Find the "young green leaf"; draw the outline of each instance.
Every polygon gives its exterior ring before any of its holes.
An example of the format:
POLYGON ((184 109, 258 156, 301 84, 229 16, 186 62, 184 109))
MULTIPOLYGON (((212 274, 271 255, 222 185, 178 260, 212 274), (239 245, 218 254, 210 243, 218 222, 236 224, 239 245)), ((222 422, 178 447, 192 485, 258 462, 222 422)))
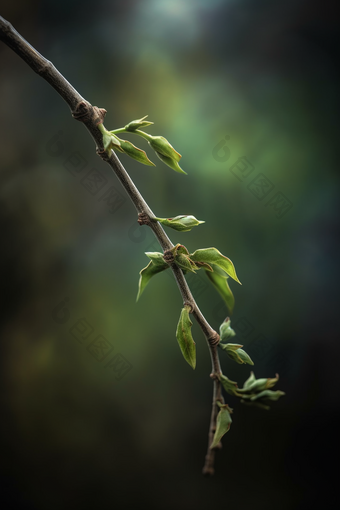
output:
POLYGON ((233 264, 231 260, 223 255, 215 248, 208 248, 204 249, 199 249, 189 256, 195 262, 205 262, 209 264, 215 264, 228 274, 232 278, 236 281, 241 284, 238 278, 233 264))
POLYGON ((164 265, 164 262, 163 253, 157 252, 145 252, 145 253, 149 259, 150 258, 153 261, 155 265, 162 266, 164 265))
POLYGON ((279 390, 274 391, 270 390, 263 390, 261 392, 250 397, 250 400, 253 401, 260 399, 266 399, 275 401, 279 399, 281 396, 285 395, 285 393, 279 390))
POLYGON ((222 374, 218 377, 222 385, 226 392, 234 396, 242 397, 244 395, 241 395, 238 391, 238 386, 236 382, 232 381, 227 377, 222 374))
POLYGON ((220 410, 217 416, 216 425, 216 429, 214 437, 209 449, 215 448, 218 444, 223 436, 229 431, 232 421, 231 417, 232 409, 226 404, 222 404, 218 403, 220 410))
POLYGON ((151 166, 155 166, 155 165, 147 156, 147 155, 144 150, 142 150, 137 147, 130 142, 129 141, 120 139, 117 137, 120 143, 120 147, 123 151, 125 153, 131 157, 132 158, 143 164, 151 166))
POLYGON ((191 331, 192 323, 189 316, 190 307, 185 305, 181 312, 180 318, 177 326, 176 335, 180 348, 184 358, 189 364, 195 370, 196 362, 196 345, 192 337, 191 331))
MULTIPOLYGON (((235 299, 231 290, 228 283, 228 276, 224 271, 220 270, 214 263, 211 267, 213 272, 206 271, 207 276, 215 288, 219 293, 224 301, 228 309, 230 314, 232 314, 234 307, 235 299)), ((196 264, 200 264, 197 262, 196 260, 196 264)))
POLYGON ((221 343, 219 344, 223 350, 232 351, 236 351, 244 346, 240 344, 227 343, 229 344, 221 344, 221 343))
POLYGON ((149 264, 145 268, 140 271, 140 277, 139 281, 138 292, 136 301, 138 301, 145 288, 149 282, 152 277, 156 274, 166 269, 170 266, 163 260, 163 254, 155 252, 156 253, 148 252, 147 255, 151 260, 149 264))
POLYGON ((170 227, 178 231, 182 231, 185 232, 190 231, 193 227, 206 222, 197 220, 194 216, 190 215, 180 215, 173 218, 153 218, 157 221, 161 223, 166 226, 170 227))
POLYGON ((159 159, 168 166, 174 170, 179 173, 182 173, 186 175, 188 174, 181 168, 176 160, 156 151, 156 154, 159 159))

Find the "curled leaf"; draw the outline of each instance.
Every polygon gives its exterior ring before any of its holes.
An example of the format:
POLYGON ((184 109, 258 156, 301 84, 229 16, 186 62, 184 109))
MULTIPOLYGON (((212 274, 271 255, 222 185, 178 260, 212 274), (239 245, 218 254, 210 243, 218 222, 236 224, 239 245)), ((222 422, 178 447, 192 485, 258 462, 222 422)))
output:
MULTIPOLYGON (((232 314, 234 307, 235 299, 231 290, 228 283, 228 275, 224 271, 220 270, 218 266, 212 264, 211 268, 213 272, 206 272, 207 276, 215 288, 219 293, 224 301, 228 309, 230 314, 232 314)), ((202 262, 196 262, 196 264, 200 264, 202 262)))
POLYGON ((249 378, 246 380, 243 386, 243 389, 248 389, 256 380, 256 378, 253 371, 251 371, 249 378))
POLYGON ((279 379, 279 375, 277 373, 275 378, 266 378, 256 379, 254 375, 255 380, 254 380, 246 385, 248 386, 239 391, 244 392, 251 393, 255 393, 268 389, 272 387, 276 384, 279 379))
POLYGON ((226 392, 233 396, 242 397, 242 394, 238 393, 238 386, 236 382, 232 381, 227 377, 222 374, 218 377, 222 385, 226 392))
POLYGON ((170 266, 164 261, 162 253, 152 252, 148 252, 147 255, 151 260, 149 264, 145 268, 140 271, 140 277, 139 281, 138 292, 136 301, 138 301, 145 288, 149 282, 152 277, 156 274, 168 268, 170 266))
POLYGON ((240 393, 242 398, 241 403, 258 407, 264 409, 268 410, 271 408, 269 406, 263 403, 263 401, 270 400, 278 400, 282 396, 286 394, 280 390, 274 391, 267 389, 276 384, 279 378, 277 373, 275 378, 268 378, 256 379, 254 374, 255 373, 251 372, 250 376, 245 382, 242 389, 238 389, 238 393, 240 393))
POLYGON ((187 174, 179 165, 177 161, 174 159, 156 151, 156 154, 159 159, 168 166, 174 170, 179 173, 187 174))
POLYGON ((279 399, 281 396, 285 395, 285 393, 279 390, 274 391, 270 390, 264 390, 259 393, 252 396, 250 398, 251 401, 255 401, 259 399, 266 399, 275 401, 279 399))
POLYGON ((178 231, 184 231, 182 232, 190 231, 194 227, 205 222, 197 220, 194 216, 190 215, 180 215, 173 218, 156 218, 154 219, 166 226, 170 227, 178 231))
POLYGON ((189 364, 195 370, 196 362, 196 345, 193 339, 191 332, 192 322, 189 317, 190 307, 185 305, 181 312, 180 318, 177 326, 176 335, 180 348, 184 358, 189 364))
POLYGON ((155 164, 150 160, 149 159, 145 151, 140 149, 134 145, 130 142, 126 140, 119 139, 120 144, 120 148, 121 148, 123 152, 130 156, 132 158, 143 164, 151 166, 155 166, 155 164))
POLYGON ((216 424, 216 428, 213 440, 210 446, 210 449, 215 448, 219 443, 222 437, 229 431, 232 421, 231 417, 232 409, 226 404, 222 404, 218 403, 220 410, 217 416, 216 424))
POLYGON ((199 249, 194 252, 194 253, 190 255, 191 259, 195 262, 205 262, 209 264, 215 264, 228 274, 232 278, 236 281, 241 284, 236 274, 235 268, 231 260, 220 253, 217 249, 212 247, 213 248, 199 249))

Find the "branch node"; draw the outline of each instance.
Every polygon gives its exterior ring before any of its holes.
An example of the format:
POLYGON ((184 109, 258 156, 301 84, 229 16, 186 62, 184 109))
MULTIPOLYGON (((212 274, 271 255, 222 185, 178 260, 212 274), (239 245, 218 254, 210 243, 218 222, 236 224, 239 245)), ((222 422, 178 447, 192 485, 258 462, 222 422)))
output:
POLYGON ((150 219, 148 215, 145 213, 143 212, 138 214, 138 220, 137 220, 140 226, 145 225, 149 225, 150 223, 150 219))
POLYGON ((91 121, 97 126, 98 124, 103 123, 104 118, 107 112, 104 108, 100 108, 96 106, 92 106, 89 102, 84 101, 80 101, 76 106, 72 113, 73 118, 84 123, 91 121))
POLYGON ((106 150, 102 150, 101 152, 97 146, 96 151, 97 155, 103 159, 104 161, 108 161, 110 160, 110 156, 107 152, 106 150))
POLYGON ((189 312, 190 314, 193 313, 194 309, 194 305, 190 302, 188 301, 184 301, 183 304, 183 306, 185 306, 189 307, 189 312))
POLYGON ((209 345, 213 347, 218 345, 220 341, 220 337, 218 333, 217 332, 213 332, 215 333, 207 339, 209 344, 209 345))
POLYGON ((163 255, 164 261, 169 265, 171 265, 174 261, 175 260, 174 257, 172 250, 166 250, 163 255))
POLYGON ((93 120, 96 126, 97 125, 103 123, 107 110, 103 108, 100 108, 96 106, 94 106, 93 109, 93 120))
POLYGON ((76 106, 75 110, 71 112, 74 119, 83 122, 89 121, 92 115, 92 105, 89 103, 85 101, 80 101, 76 106))

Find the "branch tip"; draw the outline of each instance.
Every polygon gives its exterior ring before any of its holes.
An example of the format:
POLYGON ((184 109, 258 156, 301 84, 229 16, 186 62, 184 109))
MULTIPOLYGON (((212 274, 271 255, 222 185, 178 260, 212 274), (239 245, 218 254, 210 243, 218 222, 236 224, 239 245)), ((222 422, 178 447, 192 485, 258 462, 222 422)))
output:
POLYGON ((96 151, 97 155, 103 159, 104 161, 108 161, 110 160, 110 156, 107 152, 106 150, 100 150, 97 146, 96 151))

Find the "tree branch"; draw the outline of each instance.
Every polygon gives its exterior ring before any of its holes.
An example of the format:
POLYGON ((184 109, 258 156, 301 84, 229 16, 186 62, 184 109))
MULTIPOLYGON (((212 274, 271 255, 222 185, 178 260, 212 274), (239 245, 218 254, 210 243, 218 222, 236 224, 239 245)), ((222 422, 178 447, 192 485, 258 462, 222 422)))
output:
MULTIPOLYGON (((139 215, 143 217, 141 224, 146 224, 152 229, 164 252, 170 249, 174 246, 161 225, 157 222, 150 220, 155 216, 135 185, 113 150, 109 156, 103 147, 102 134, 97 126, 104 121, 106 110, 93 106, 83 98, 55 67, 52 63, 45 58, 20 35, 9 22, 0 16, 0 39, 24 60, 36 73, 42 77, 53 87, 69 106, 73 117, 84 124, 92 136, 96 144, 96 152, 102 159, 108 163, 120 181, 134 205, 139 215)), ((218 410, 217 401, 223 402, 221 391, 221 385, 218 378, 221 370, 217 347, 220 339, 218 334, 209 324, 201 312, 192 294, 182 271, 176 264, 172 262, 171 268, 183 299, 184 303, 190 305, 192 313, 204 334, 210 350, 212 369, 211 377, 214 381, 212 409, 209 432, 208 447, 203 470, 203 474, 211 476, 214 472, 214 465, 215 449, 210 449, 216 426, 216 418, 218 410)))

